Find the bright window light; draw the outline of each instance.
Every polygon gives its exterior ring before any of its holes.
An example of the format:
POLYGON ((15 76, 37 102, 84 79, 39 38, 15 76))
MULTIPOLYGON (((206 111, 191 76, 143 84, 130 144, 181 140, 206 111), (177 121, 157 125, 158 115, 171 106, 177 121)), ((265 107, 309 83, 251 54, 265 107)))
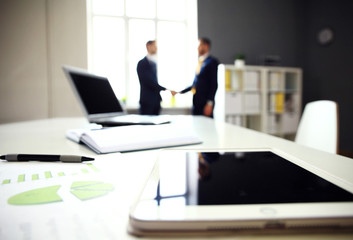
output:
MULTIPOLYGON (((166 88, 174 90, 179 91, 183 89, 188 85, 192 84, 192 78, 187 79, 187 71, 186 67, 183 67, 183 62, 184 64, 187 55, 186 50, 187 41, 185 37, 187 32, 185 24, 178 22, 172 22, 162 21, 158 23, 158 54, 158 75, 159 83, 166 88)), ((168 92, 162 92, 163 100, 163 107, 167 107, 172 105, 172 95, 168 92)), ((180 98, 181 95, 177 95, 177 99, 179 103, 181 103, 180 98)))
POLYGON ((92 0, 92 9, 94 14, 108 15, 115 16, 123 16, 124 14, 124 0, 92 0))
POLYGON ((170 20, 181 20, 181 21, 186 19, 186 2, 181 0, 157 0, 158 8, 157 16, 159 19, 170 20))
MULTIPOLYGON (((197 59, 197 46, 193 43, 197 42, 196 4, 198 0, 89 0, 89 48, 89 70, 97 74, 108 77, 118 98, 124 100, 128 108, 138 108, 140 87, 136 70, 138 61, 146 55, 146 41, 157 39, 158 55, 158 79, 160 84, 169 89, 179 91, 192 83, 197 59)), ((162 107, 191 107, 191 94, 177 95, 173 100, 169 91, 162 91, 162 107)))
POLYGON ((93 20, 93 29, 94 33, 93 38, 94 49, 93 54, 93 69, 96 74, 108 77, 113 88, 118 97, 124 97, 126 94, 126 81, 122 80, 126 78, 125 69, 125 57, 126 53, 125 48, 125 27, 123 19, 107 17, 95 17, 93 20))
POLYGON ((129 17, 146 18, 155 18, 156 14, 156 4, 155 0, 128 0, 126 1, 127 5, 127 10, 126 8, 128 18, 129 17))
POLYGON ((176 152, 166 161, 161 161, 159 166, 160 170, 160 195, 163 197, 181 195, 185 194, 187 190, 186 187, 187 186, 186 181, 186 161, 184 152, 176 152))

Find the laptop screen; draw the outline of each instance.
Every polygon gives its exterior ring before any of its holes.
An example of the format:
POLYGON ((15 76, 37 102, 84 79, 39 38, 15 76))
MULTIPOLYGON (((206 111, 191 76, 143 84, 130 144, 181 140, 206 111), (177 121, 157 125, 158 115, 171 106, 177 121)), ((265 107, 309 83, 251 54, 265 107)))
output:
POLYGON ((70 71, 69 73, 71 77, 73 83, 80 98, 82 103, 86 109, 86 110, 89 115, 94 114, 114 113, 119 112, 123 112, 122 107, 113 90, 107 78, 102 77, 94 75, 88 75, 70 71))

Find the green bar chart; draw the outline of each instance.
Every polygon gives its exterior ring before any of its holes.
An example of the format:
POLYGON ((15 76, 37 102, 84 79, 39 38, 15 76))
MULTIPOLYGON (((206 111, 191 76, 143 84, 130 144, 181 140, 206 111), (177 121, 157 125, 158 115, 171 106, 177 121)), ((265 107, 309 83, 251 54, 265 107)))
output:
POLYGON ((86 163, 88 164, 83 164, 78 168, 77 168, 73 171, 66 171, 68 172, 62 171, 47 170, 40 172, 27 174, 23 173, 17 175, 16 177, 14 176, 11 178, 7 178, 1 179, 0 177, 0 184, 4 185, 9 184, 18 183, 22 183, 30 181, 36 181, 46 179, 50 179, 60 177, 70 176, 74 176, 83 174, 96 173, 100 171, 95 165, 91 163, 86 163))

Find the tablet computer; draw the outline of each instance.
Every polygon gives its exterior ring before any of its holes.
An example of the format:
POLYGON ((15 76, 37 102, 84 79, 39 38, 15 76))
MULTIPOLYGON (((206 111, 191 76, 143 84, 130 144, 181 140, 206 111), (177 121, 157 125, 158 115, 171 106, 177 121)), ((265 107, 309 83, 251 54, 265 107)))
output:
POLYGON ((147 236, 180 235, 233 233, 250 232, 271 232, 329 230, 340 231, 353 230, 353 190, 345 188, 338 180, 333 183, 327 180, 323 172, 318 175, 312 172, 318 172, 308 166, 304 168, 299 160, 274 150, 264 149, 265 150, 239 151, 226 150, 222 151, 172 150, 162 150, 150 176, 137 200, 131 208, 129 223, 129 233, 140 236, 147 236))

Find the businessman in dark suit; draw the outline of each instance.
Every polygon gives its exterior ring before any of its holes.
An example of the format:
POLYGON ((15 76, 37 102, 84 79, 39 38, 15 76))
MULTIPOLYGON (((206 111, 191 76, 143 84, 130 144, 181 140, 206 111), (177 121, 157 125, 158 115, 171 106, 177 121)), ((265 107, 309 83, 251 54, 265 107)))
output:
MULTIPOLYGON (((145 115, 159 115, 160 111, 161 111, 161 107, 160 103, 162 99, 160 93, 160 91, 166 90, 166 88, 160 85, 159 85, 157 77, 157 68, 155 59, 157 51, 156 41, 148 41, 146 44, 148 55, 138 62, 137 69, 140 85, 140 114, 145 115)), ((174 96, 175 92, 171 91, 174 96)))
POLYGON ((218 60, 209 54, 210 49, 211 45, 211 41, 207 38, 200 38, 199 41, 198 51, 199 55, 199 64, 197 68, 195 77, 192 85, 184 89, 179 93, 185 93, 190 91, 194 94, 193 96, 193 100, 192 115, 202 115, 207 116, 213 118, 213 111, 215 104, 215 96, 218 86, 217 80, 218 64, 219 64, 218 60))

